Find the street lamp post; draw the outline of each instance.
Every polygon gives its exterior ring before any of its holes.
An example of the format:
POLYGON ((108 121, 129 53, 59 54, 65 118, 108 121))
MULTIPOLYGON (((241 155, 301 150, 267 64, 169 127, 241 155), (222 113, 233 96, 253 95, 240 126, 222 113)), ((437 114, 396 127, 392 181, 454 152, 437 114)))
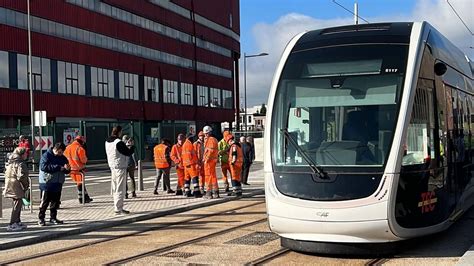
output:
POLYGON ((30 96, 30 105, 31 127, 31 145, 33 145, 33 153, 32 151, 33 159, 33 169, 35 169, 34 166, 34 143, 35 139, 34 132, 34 100, 32 82, 32 62, 31 41, 31 34, 30 13, 30 0, 27 0, 27 21, 28 43, 28 84, 30 96))
POLYGON ((251 55, 246 55, 244 52, 244 118, 245 134, 247 135, 248 130, 247 123, 248 118, 247 117, 247 96, 246 91, 247 93, 246 86, 246 59, 248 58, 255 57, 266 56, 269 54, 267 53, 263 53, 251 55))

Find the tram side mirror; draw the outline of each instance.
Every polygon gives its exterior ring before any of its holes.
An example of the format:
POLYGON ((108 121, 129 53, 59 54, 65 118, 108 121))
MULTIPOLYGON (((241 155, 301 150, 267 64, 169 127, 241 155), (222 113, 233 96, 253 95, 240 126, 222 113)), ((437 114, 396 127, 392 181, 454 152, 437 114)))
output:
POLYGON ((441 76, 445 74, 447 70, 447 67, 444 63, 440 62, 439 62, 434 65, 434 71, 437 76, 441 76))

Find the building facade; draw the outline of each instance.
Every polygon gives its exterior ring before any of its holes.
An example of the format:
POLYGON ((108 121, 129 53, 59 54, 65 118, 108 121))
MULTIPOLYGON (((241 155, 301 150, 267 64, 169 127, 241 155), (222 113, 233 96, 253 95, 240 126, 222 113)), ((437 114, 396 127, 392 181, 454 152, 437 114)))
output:
MULTIPOLYGON (((123 125, 127 134, 134 136, 141 152, 141 157, 146 157, 145 150, 150 150, 161 137, 175 138, 176 134, 210 125, 218 129, 221 122, 233 122, 238 105, 238 59, 240 55, 239 37, 240 33, 239 1, 198 0, 30 0, 31 17, 32 80, 35 110, 47 110, 48 126, 42 129, 42 135, 53 135, 56 141, 65 141, 66 132, 77 131, 87 136, 91 159, 104 159, 103 142, 113 125, 123 125)), ((0 1, 0 97, 0 128, 20 133, 30 124, 28 79, 27 0, 0 1)))

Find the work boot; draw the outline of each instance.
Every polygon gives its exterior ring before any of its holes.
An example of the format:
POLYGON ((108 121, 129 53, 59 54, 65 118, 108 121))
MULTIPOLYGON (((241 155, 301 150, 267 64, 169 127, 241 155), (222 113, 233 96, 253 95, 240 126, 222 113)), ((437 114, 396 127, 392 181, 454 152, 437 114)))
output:
POLYGON ((153 192, 154 195, 158 195, 158 191, 155 189, 153 192))
POLYGON ((175 195, 183 195, 183 191, 180 189, 177 190, 175 195))
POLYGON ((227 182, 224 186, 224 192, 226 192, 226 193, 230 191, 229 189, 229 185, 227 182))
POLYGON ((185 196, 188 197, 192 197, 191 191, 189 190, 188 189, 185 193, 185 196))
POLYGON ((46 224, 44 219, 39 219, 38 224, 40 226, 45 226, 46 224))
POLYGON ((227 195, 230 196, 236 196, 236 195, 235 191, 231 191, 233 192, 228 192, 227 195))
POLYGON ((208 190, 205 195, 204 198, 207 199, 212 199, 212 194, 210 190, 208 190))
POLYGON ((93 199, 88 196, 90 195, 86 194, 85 197, 85 203, 89 203, 93 201, 93 199))
POLYGON ((171 189, 168 189, 167 192, 168 194, 172 194, 176 192, 175 191, 171 189))
POLYGON ((219 192, 220 191, 217 190, 213 191, 212 196, 213 200, 214 199, 220 198, 219 192))
POLYGON ((235 193, 236 195, 236 197, 242 197, 242 191, 237 192, 235 193))
POLYGON ((53 219, 50 219, 50 223, 55 225, 59 225, 64 223, 64 222, 55 218, 51 218, 53 219))
POLYGON ((197 190, 193 192, 195 198, 201 198, 203 196, 200 191, 201 190, 197 190))

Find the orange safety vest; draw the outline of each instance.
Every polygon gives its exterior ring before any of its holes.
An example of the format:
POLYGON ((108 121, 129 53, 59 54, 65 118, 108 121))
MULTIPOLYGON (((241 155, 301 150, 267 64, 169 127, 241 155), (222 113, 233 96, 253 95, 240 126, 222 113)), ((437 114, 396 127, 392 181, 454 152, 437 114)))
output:
POLYGON ((155 168, 160 169, 162 169, 170 167, 170 166, 167 159, 166 158, 166 151, 168 147, 167 145, 163 144, 159 144, 154 147, 154 158, 155 168))
POLYGON ((233 165, 231 163, 233 159, 233 154, 231 154, 235 151, 237 151, 237 156, 234 165, 240 167, 243 165, 244 159, 242 148, 234 143, 235 144, 232 144, 229 150, 229 165, 233 165))
POLYGON ((205 143, 204 160, 217 160, 218 158, 218 143, 217 139, 211 136, 205 140, 205 143))
POLYGON ((197 155, 198 161, 201 165, 203 161, 204 149, 204 145, 201 141, 197 140, 199 141, 194 142, 193 147, 194 145, 194 149, 197 155))
POLYGON ((67 158, 72 171, 80 171, 84 169, 88 159, 86 155, 86 151, 78 141, 74 141, 74 142, 67 146, 64 152, 64 156, 67 158))
POLYGON ((188 138, 183 145, 182 150, 182 157, 183 163, 185 167, 192 165, 194 165, 198 163, 198 158, 193 145, 192 143, 188 138))
POLYGON ((182 151, 182 146, 176 144, 172 146, 171 154, 170 155, 171 159, 178 167, 179 168, 183 169, 183 162, 181 157, 182 151))

